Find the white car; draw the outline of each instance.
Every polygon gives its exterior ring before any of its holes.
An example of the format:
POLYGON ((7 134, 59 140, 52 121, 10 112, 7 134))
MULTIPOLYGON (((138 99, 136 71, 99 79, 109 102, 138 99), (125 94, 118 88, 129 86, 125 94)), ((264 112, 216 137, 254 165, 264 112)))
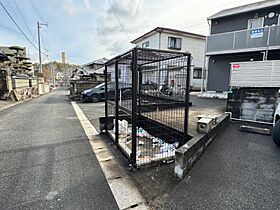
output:
POLYGON ((278 106, 275 112, 273 126, 274 124, 273 138, 274 142, 279 146, 280 146, 280 104, 278 104, 278 106))

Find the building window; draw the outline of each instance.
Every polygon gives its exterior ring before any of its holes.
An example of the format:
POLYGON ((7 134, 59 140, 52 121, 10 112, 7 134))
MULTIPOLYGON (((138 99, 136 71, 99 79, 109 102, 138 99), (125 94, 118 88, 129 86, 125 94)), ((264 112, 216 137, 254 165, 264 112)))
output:
POLYGON ((118 72, 118 78, 121 78, 122 74, 121 71, 123 70, 119 69, 118 72))
POLYGON ((168 37, 168 48, 171 49, 176 49, 180 50, 181 49, 182 39, 180 38, 172 37, 168 37))
POLYGON ((193 71, 193 79, 202 79, 202 68, 200 67, 195 67, 193 71))
POLYGON ((142 43, 142 48, 146 48, 149 47, 149 41, 142 43))
POLYGON ((249 19, 248 22, 248 29, 253 29, 262 28, 264 24, 264 19, 262 16, 261 18, 249 19))

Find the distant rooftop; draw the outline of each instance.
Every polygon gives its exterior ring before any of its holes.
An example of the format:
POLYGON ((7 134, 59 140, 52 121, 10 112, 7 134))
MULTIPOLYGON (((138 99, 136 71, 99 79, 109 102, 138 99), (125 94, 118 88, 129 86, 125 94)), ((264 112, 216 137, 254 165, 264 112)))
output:
POLYGON ((160 27, 158 27, 148 32, 132 41, 130 42, 134 44, 154 34, 158 32, 163 32, 175 34, 187 36, 196 38, 205 39, 206 37, 204 35, 192 33, 175 29, 160 27))
POLYGON ((221 11, 209 17, 208 16, 208 20, 224 17, 233 15, 243 13, 260 9, 267 8, 278 5, 280 5, 280 1, 278 0, 263 0, 265 1, 261 1, 254 3, 248 4, 240 6, 227 9, 221 11))
POLYGON ((103 58, 98 59, 83 65, 84 66, 88 66, 96 64, 99 65, 104 65, 108 60, 108 59, 103 57, 103 58))

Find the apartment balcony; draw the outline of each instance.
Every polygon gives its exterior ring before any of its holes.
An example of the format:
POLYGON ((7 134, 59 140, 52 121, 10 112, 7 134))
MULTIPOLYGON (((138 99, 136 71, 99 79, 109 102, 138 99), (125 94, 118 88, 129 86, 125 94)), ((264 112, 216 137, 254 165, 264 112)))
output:
POLYGON ((275 25, 277 26, 273 26, 255 29, 246 30, 230 32, 211 35, 207 37, 207 42, 206 55, 213 55, 233 53, 244 52, 254 51, 261 50, 265 50, 280 49, 280 25, 275 25))

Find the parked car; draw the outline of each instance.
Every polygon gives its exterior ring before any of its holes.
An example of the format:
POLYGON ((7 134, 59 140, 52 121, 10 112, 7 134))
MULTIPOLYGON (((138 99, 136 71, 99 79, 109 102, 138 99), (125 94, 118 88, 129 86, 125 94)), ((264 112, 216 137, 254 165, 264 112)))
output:
MULTIPOLYGON (((102 83, 93 88, 85 90, 81 92, 81 100, 84 102, 92 102, 96 103, 100 101, 105 99, 105 83, 102 83)), ((121 97, 124 98, 130 98, 132 91, 131 85, 126 84, 122 83, 119 83, 120 93, 121 97)), ((113 100, 115 97, 115 82, 109 82, 107 88, 108 86, 108 90, 107 95, 108 99, 113 100)))
POLYGON ((273 139, 275 143, 279 146, 280 146, 280 104, 279 104, 276 110, 274 117, 274 121, 273 125, 274 123, 273 134, 273 139))

